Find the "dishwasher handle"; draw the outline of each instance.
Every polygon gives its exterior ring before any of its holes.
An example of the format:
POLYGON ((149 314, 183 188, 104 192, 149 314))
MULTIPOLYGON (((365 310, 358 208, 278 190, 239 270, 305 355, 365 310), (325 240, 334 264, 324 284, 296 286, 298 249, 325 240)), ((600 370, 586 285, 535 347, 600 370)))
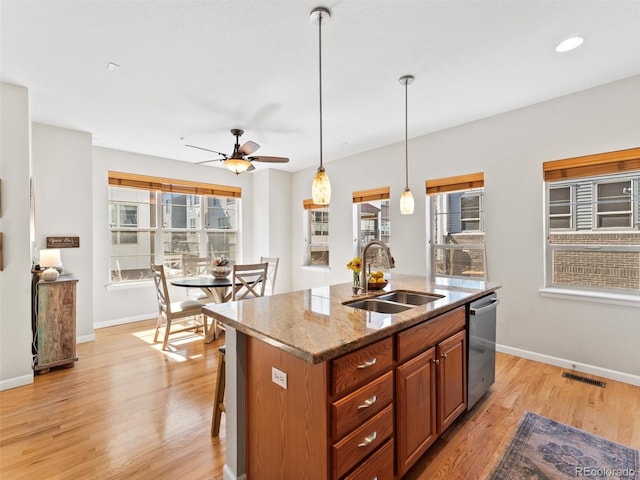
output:
POLYGON ((475 308, 471 307, 469 311, 470 315, 476 315, 484 312, 489 310, 496 309, 498 304, 500 303, 500 301, 497 297, 491 300, 491 302, 487 305, 479 308, 475 308))

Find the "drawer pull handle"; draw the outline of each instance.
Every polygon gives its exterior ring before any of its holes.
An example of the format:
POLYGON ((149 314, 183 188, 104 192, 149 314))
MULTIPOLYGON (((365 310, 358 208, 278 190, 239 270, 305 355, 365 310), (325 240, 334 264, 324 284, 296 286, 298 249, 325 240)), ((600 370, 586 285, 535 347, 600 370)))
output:
POLYGON ((439 359, 435 359, 431 361, 437 366, 439 366, 440 362, 440 360, 439 359))
POLYGON ((373 433, 368 436, 364 438, 362 442, 358 444, 358 447, 366 447, 368 446, 376 440, 377 436, 377 432, 374 431, 373 433))
POLYGON ((365 400, 362 404, 358 405, 357 409, 364 409, 368 408, 372 405, 377 402, 377 397, 378 396, 374 395, 369 398, 365 400))
POLYGON ((447 358, 447 354, 446 353, 442 353, 441 356, 441 357, 445 359, 447 358))
POLYGON ((358 369, 364 369, 372 366, 376 364, 377 360, 375 357, 371 359, 366 361, 365 361, 357 366, 358 369))

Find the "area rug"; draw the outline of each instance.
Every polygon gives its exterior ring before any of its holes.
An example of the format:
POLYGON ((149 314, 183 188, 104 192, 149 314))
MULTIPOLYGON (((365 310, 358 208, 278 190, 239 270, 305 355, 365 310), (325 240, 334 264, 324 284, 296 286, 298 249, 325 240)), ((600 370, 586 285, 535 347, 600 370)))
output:
POLYGON ((616 443, 530 412, 525 412, 517 431, 503 458, 492 474, 491 480, 550 480, 570 478, 600 478, 624 480, 638 480, 640 463, 638 450, 616 443))

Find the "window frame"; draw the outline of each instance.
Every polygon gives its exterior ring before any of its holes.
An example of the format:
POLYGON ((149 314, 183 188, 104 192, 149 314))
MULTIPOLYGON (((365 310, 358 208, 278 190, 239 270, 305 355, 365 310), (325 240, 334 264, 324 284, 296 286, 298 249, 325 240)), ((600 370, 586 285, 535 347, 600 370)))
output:
POLYGON ((638 195, 640 188, 640 148, 623 150, 547 162, 543 163, 544 189, 544 286, 541 290, 541 294, 569 296, 573 298, 619 304, 620 303, 637 306, 640 301, 640 284, 634 282, 635 275, 627 276, 623 271, 630 268, 632 272, 636 267, 636 257, 640 255, 640 201, 638 195), (611 211, 615 214, 625 214, 630 218, 627 226, 600 226, 599 218, 605 217, 598 208, 605 202, 599 191, 599 186, 608 184, 630 182, 628 187, 624 187, 621 194, 613 197, 612 202, 625 202, 627 193, 630 210, 611 211), (572 186, 571 229, 551 228, 550 189, 563 186, 572 186), (576 260, 571 258, 572 252, 581 252, 583 257, 576 260), (565 252, 566 258, 556 258, 557 252, 565 252), (592 272, 587 270, 593 266, 605 268, 592 272), (631 260, 619 254, 632 253, 631 260), (580 265, 585 265, 586 271, 580 271, 580 265))
POLYGON ((330 264, 330 213, 328 205, 315 205, 309 200, 305 200, 303 207, 304 211, 304 218, 303 222, 304 234, 303 236, 305 244, 303 266, 311 268, 328 268, 330 264), (326 252, 324 263, 313 263, 313 247, 319 247, 324 249, 320 251, 326 252), (326 232, 326 234, 317 234, 314 226, 319 224, 327 227, 319 230, 321 232, 326 232), (313 217, 319 214, 323 217, 323 221, 318 222, 313 217), (327 238, 322 241, 316 240, 315 237, 327 238))
MULTIPOLYGON (((108 201, 110 237, 120 231, 130 231, 139 233, 147 233, 154 236, 149 253, 149 263, 164 264, 167 277, 181 275, 181 262, 182 254, 172 254, 165 251, 166 234, 175 233, 196 234, 198 238, 198 253, 207 255, 216 253, 208 251, 209 233, 220 231, 236 235, 235 242, 236 248, 232 255, 225 255, 233 261, 238 253, 241 235, 240 228, 240 216, 241 200, 239 196, 200 194, 189 192, 170 192, 157 189, 154 184, 149 188, 113 183, 110 178, 108 201), (149 207, 151 215, 149 219, 150 227, 117 227, 112 224, 112 206, 120 204, 130 204, 130 201, 112 200, 111 195, 111 188, 117 189, 136 190, 147 192, 149 196, 149 207), (165 207, 170 207, 172 203, 165 203, 164 195, 175 193, 192 198, 198 197, 199 201, 198 205, 192 204, 191 200, 185 202, 184 209, 197 209, 199 228, 189 228, 190 220, 186 218, 186 227, 169 227, 165 225, 165 207), (202 208, 209 205, 209 199, 230 198, 236 202, 235 214, 236 218, 236 228, 210 229, 205 224, 207 208, 202 208)), ((151 276, 137 279, 122 280, 122 272, 118 263, 125 255, 114 253, 113 248, 121 243, 114 244, 110 238, 109 247, 108 285, 138 284, 151 281, 151 276)), ((140 259, 142 254, 128 255, 140 259)), ((116 206, 116 215, 120 211, 116 206)), ((183 254, 189 254, 194 252, 183 252, 183 254)), ((139 221, 139 204, 138 209, 138 223, 139 221)))

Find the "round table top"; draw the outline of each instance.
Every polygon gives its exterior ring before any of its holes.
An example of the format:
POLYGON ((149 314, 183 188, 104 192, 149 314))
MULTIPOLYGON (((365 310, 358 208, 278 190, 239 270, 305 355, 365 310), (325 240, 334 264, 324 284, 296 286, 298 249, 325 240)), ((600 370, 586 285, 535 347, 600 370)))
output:
POLYGON ((170 283, 175 286, 201 288, 205 287, 209 288, 220 287, 230 287, 232 283, 231 275, 222 278, 209 275, 204 275, 202 276, 197 276, 177 278, 170 279, 170 283))

